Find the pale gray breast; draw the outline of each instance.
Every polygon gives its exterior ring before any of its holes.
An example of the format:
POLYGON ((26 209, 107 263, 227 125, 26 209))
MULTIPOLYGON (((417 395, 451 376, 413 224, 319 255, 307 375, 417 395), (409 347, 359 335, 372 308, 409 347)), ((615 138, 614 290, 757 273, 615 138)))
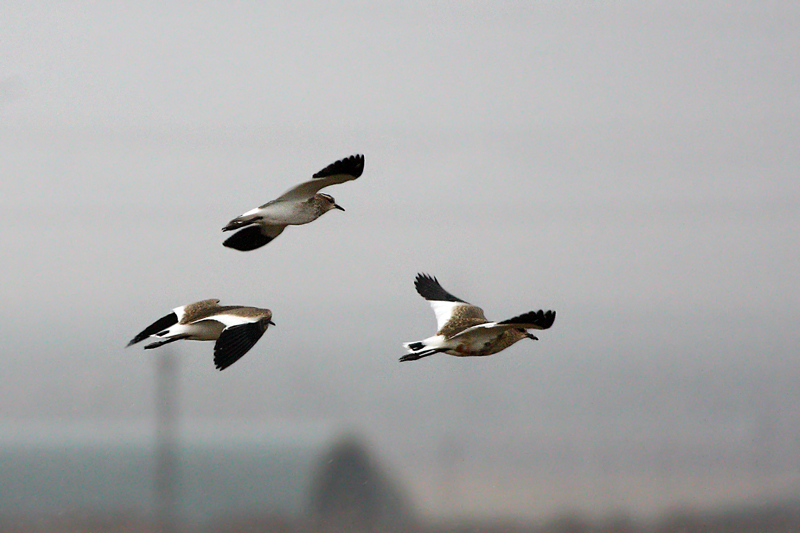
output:
POLYGON ((285 224, 296 225, 308 223, 318 217, 317 211, 311 203, 311 199, 303 201, 272 200, 259 208, 261 211, 260 215, 264 223, 271 224, 285 224))
POLYGON ((480 355, 489 355, 497 353, 507 348, 526 337, 524 332, 514 329, 507 329, 495 338, 493 342, 486 343, 485 347, 480 351, 480 355))
POLYGON ((262 215, 264 221, 275 224, 279 224, 300 225, 309 223, 320 217, 326 210, 329 203, 321 198, 313 197, 303 201, 279 201, 272 203, 266 205, 262 215))
POLYGON ((317 218, 326 212, 331 209, 333 202, 326 199, 318 194, 308 200, 308 204, 315 214, 315 218, 317 218))

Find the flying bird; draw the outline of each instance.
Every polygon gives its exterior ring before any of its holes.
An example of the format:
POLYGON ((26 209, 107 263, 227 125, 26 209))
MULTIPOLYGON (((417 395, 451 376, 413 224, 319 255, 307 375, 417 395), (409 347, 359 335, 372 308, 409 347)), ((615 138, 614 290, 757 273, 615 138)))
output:
POLYGON ((364 168, 364 155, 352 155, 329 165, 312 176, 311 180, 302 183, 290 189, 274 200, 244 213, 229 222, 221 231, 240 230, 223 242, 224 246, 242 251, 250 251, 266 245, 283 232, 287 225, 300 225, 310 223, 332 209, 345 210, 335 202, 333 196, 318 192, 325 187, 354 180, 362 175, 364 168))
POLYGON ((525 338, 539 340, 526 329, 537 329, 542 330, 550 328, 554 322, 556 313, 552 311, 531 311, 509 319, 498 322, 488 322, 481 308, 470 304, 446 291, 439 283, 436 278, 426 274, 418 274, 415 281, 416 290, 424 298, 429 301, 437 318, 438 329, 437 334, 418 342, 403 343, 409 353, 399 358, 401 362, 417 360, 439 352, 461 357, 486 356, 497 353, 525 338))
POLYGON ((272 321, 272 312, 268 309, 240 306, 219 306, 219 299, 209 299, 174 308, 172 312, 153 323, 133 338, 126 347, 142 341, 152 336, 161 340, 145 345, 143 349, 153 349, 178 340, 215 340, 214 355, 214 362, 217 369, 223 370, 233 364, 252 348, 265 332, 270 325, 276 325, 272 321))

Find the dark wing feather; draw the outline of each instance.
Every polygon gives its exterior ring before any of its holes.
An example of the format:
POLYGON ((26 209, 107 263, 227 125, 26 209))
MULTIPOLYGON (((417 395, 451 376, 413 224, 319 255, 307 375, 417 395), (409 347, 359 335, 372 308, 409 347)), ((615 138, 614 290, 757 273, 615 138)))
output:
POLYGON ((240 230, 223 242, 223 246, 242 251, 250 251, 262 247, 270 242, 282 232, 285 226, 273 226, 266 228, 261 225, 253 225, 240 230), (265 235, 264 229, 269 230, 272 235, 265 235))
POLYGON ((416 278, 415 285, 417 291, 424 299, 431 301, 443 301, 469 303, 444 290, 436 278, 426 274, 419 273, 416 278))
POLYGON ((178 322, 178 318, 175 312, 171 312, 171 313, 161 318, 146 328, 138 334, 128 343, 126 347, 137 343, 155 334, 172 326, 178 322))
POLYGON ((250 350, 263 335, 268 327, 260 322, 251 323, 228 327, 222 333, 215 344, 214 353, 214 362, 217 369, 223 370, 233 364, 250 350))
POLYGON ((549 328, 553 325, 556 315, 555 311, 549 311, 545 312, 541 310, 537 311, 531 311, 504 321, 498 322, 498 325, 518 325, 526 328, 527 329, 539 329, 543 330, 549 328))
POLYGON ((335 162, 329 165, 312 176, 314 178, 323 178, 334 175, 349 175, 358 178, 363 173, 365 160, 363 155, 357 154, 359 155, 353 155, 335 162))

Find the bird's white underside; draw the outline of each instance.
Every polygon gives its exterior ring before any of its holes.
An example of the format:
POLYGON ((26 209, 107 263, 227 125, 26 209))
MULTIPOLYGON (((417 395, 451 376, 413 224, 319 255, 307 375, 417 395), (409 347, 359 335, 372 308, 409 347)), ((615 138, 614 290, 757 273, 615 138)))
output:
POLYGON ((474 326, 463 331, 447 340, 446 346, 453 348, 460 346, 466 351, 470 352, 482 350, 487 343, 492 343, 508 328, 504 327, 487 327, 485 325, 474 326))
POLYGON ((470 352, 477 352, 484 348, 487 343, 494 342, 505 330, 520 327, 516 325, 502 325, 492 322, 473 326, 449 338, 441 335, 435 335, 418 342, 422 343, 425 347, 420 350, 412 350, 409 345, 410 343, 404 343, 404 347, 411 353, 431 349, 453 350, 460 346, 463 351, 470 352))
POLYGON ((223 330, 229 327, 256 322, 261 318, 257 316, 253 317, 245 317, 223 313, 218 314, 207 317, 189 324, 179 324, 185 314, 185 310, 186 306, 180 306, 173 309, 178 318, 178 323, 170 327, 164 335, 159 335, 160 338, 170 338, 181 335, 190 335, 189 340, 214 340, 218 339, 223 330))
POLYGON ((318 212, 302 201, 291 200, 287 201, 278 201, 261 207, 255 208, 241 215, 240 218, 256 215, 262 218, 257 223, 263 226, 286 225, 300 225, 308 223, 318 218, 318 212))
POLYGON ((260 316, 244 317, 235 315, 223 314, 219 314, 209 318, 223 323, 226 327, 230 327, 250 323, 254 323, 259 321, 262 317, 260 316))
POLYGON ((490 322, 482 324, 469 327, 462 331, 451 337, 453 339, 460 337, 479 337, 492 338, 497 336, 506 330, 511 329, 520 329, 520 325, 499 324, 495 322, 490 322))
MULTIPOLYGON (((247 317, 225 314, 218 314, 187 324, 175 324, 166 330, 166 334, 157 336, 164 339, 188 335, 188 340, 214 340, 218 339, 222 332, 229 327, 257 322, 261 317, 247 317)), ((176 308, 176 312, 180 308, 176 308)))
POLYGON ((299 225, 308 223, 316 219, 316 213, 305 208, 302 204, 327 186, 342 183, 356 179, 353 175, 338 174, 323 178, 313 179, 302 183, 286 191, 274 200, 260 207, 254 208, 244 213, 239 217, 246 217, 252 215, 259 215, 264 219, 258 223, 262 225, 280 224, 299 225))
POLYGON ((158 335, 158 337, 166 339, 178 336, 188 336, 187 339, 192 340, 214 340, 218 339, 222 332, 226 328, 225 324, 213 319, 207 319, 188 324, 176 324, 170 327, 164 335, 158 335))

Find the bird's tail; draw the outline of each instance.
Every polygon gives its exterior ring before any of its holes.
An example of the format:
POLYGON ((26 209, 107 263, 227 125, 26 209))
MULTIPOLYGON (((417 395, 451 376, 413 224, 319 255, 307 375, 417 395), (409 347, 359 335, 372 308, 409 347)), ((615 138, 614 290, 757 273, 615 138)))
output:
POLYGON ((144 349, 152 349, 177 341, 188 338, 188 335, 178 335, 166 339, 148 344, 144 346, 144 349))
POLYGON ((230 231, 244 227, 252 224, 256 222, 263 217, 253 214, 255 215, 242 215, 232 220, 222 228, 222 232, 230 231))
POLYGON ((434 336, 420 341, 405 343, 402 345, 410 352, 399 359, 402 362, 416 360, 437 353, 445 351, 441 346, 442 337, 438 336, 434 336))
POLYGON ((411 352, 415 352, 424 349, 426 345, 421 341, 415 341, 417 342, 404 343, 404 347, 411 352))
POLYGON ((414 361, 437 353, 445 351, 442 349, 434 348, 436 349, 431 349, 414 352, 409 353, 399 358, 400 362, 414 361))

